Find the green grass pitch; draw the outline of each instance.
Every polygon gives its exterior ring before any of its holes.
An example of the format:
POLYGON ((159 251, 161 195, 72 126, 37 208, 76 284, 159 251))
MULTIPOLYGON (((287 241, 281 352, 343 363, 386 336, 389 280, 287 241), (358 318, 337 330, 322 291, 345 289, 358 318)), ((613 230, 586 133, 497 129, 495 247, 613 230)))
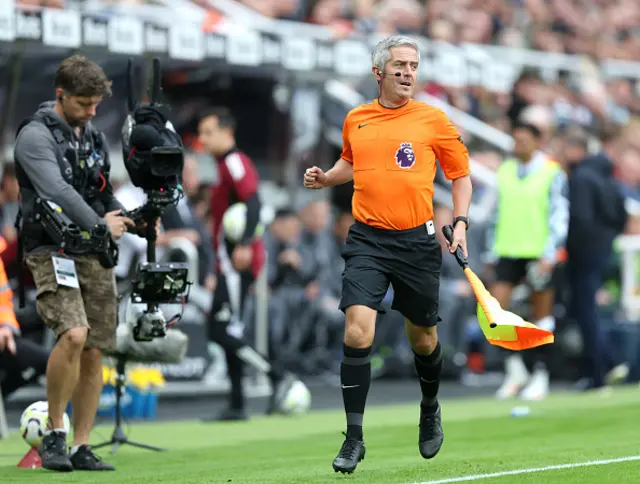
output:
MULTIPOLYGON (((116 472, 59 474, 39 469, 17 469, 16 464, 28 448, 18 434, 0 443, 0 483, 37 483, 198 484, 228 483, 275 484, 367 483, 384 484, 410 484, 452 479, 448 482, 467 482, 454 479, 483 474, 636 456, 640 455, 640 388, 629 387, 614 391, 611 395, 556 394, 545 401, 530 404, 531 413, 527 417, 510 418, 510 409, 520 402, 497 402, 491 399, 455 400, 442 402, 445 439, 443 448, 435 459, 426 462, 419 455, 417 445, 418 404, 369 408, 365 416, 366 457, 352 476, 334 473, 331 463, 341 445, 344 416, 340 411, 315 412, 295 417, 254 418, 251 422, 203 424, 196 421, 182 421, 166 423, 132 423, 129 439, 170 448, 168 453, 156 453, 123 446, 114 457, 108 454, 108 449, 100 449, 104 458, 117 466, 116 472)), ((609 464, 550 470, 480 479, 484 483, 556 483, 569 484, 640 483, 640 459, 609 464)), ((97 443, 110 435, 110 426, 96 428, 93 438, 97 443)))

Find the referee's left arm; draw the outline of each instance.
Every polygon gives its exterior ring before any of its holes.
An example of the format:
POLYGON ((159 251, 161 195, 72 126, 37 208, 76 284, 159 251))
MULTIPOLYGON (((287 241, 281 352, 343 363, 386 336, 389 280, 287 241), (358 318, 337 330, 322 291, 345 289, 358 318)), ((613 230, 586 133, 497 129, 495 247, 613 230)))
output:
POLYGON ((453 125, 444 112, 438 110, 438 115, 435 119, 435 126, 436 138, 433 147, 434 152, 447 179, 452 181, 453 213, 454 218, 460 216, 467 217, 472 197, 472 185, 470 176, 469 157, 468 151, 457 128, 453 125))

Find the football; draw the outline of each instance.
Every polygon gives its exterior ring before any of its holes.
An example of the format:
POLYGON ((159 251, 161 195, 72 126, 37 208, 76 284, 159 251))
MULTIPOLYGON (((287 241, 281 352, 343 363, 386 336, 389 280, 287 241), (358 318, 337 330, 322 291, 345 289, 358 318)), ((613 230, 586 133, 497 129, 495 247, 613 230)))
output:
POLYGON ((307 386, 300 380, 296 380, 292 385, 280 403, 279 408, 280 412, 284 414, 301 414, 309 411, 311 404, 311 393, 307 386))
MULTIPOLYGON (((224 213, 222 221, 222 226, 225 238, 230 242, 235 243, 239 242, 241 240, 245 230, 247 214, 247 207, 245 203, 239 202, 230 206, 224 213)), ((264 232, 264 224, 260 221, 258 224, 254 233, 254 237, 260 237, 264 232)), ((265 216, 261 212, 261 219, 265 216)))
MULTIPOLYGON (((32 447, 37 447, 40 443, 46 430, 46 423, 48 416, 48 401, 38 401, 28 406, 21 415, 20 424, 20 431, 23 438, 28 445, 32 447)), ((68 435, 70 431, 70 420, 66 412, 64 415, 64 427, 68 435)))

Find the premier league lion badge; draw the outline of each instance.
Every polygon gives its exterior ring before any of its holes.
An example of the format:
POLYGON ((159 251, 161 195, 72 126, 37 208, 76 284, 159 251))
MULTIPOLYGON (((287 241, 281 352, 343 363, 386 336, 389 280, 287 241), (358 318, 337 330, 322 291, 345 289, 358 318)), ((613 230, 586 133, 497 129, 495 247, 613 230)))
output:
POLYGON ((400 146, 395 155, 396 164, 401 168, 406 169, 411 168, 415 164, 416 158, 412 146, 411 142, 403 142, 400 146))

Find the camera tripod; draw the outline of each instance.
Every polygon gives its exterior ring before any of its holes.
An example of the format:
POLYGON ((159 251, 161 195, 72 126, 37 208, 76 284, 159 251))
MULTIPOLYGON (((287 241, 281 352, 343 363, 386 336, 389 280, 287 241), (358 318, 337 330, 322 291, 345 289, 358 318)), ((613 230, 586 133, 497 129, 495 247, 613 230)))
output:
POLYGON ((122 420, 121 399, 124 389, 125 379, 126 357, 120 354, 116 360, 116 372, 115 389, 116 393, 115 414, 115 428, 110 440, 91 446, 95 449, 112 445, 111 454, 115 454, 119 447, 123 445, 128 445, 143 449, 155 451, 166 451, 167 449, 157 447, 145 444, 129 441, 122 427, 122 420))

